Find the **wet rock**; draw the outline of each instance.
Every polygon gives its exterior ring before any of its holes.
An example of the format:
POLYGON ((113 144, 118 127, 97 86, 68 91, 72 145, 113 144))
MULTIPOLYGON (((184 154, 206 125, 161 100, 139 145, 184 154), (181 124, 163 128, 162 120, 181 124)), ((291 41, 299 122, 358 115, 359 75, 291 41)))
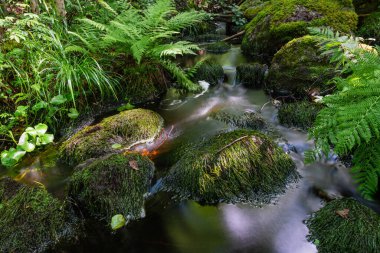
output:
POLYGON ((349 198, 332 201, 326 204, 327 205, 318 211, 307 221, 307 225, 310 231, 308 237, 309 241, 314 242, 317 247, 319 253, 336 253, 345 252, 349 253, 364 252, 374 253, 378 252, 380 239, 380 216, 369 208, 359 203, 356 200, 349 198))
POLYGON ((361 26, 358 32, 358 35, 365 38, 372 38, 376 40, 375 42, 376 44, 380 44, 380 12, 375 12, 366 17, 365 17, 361 26))
POLYGON ((209 203, 247 201, 258 203, 269 202, 272 197, 285 189, 287 182, 296 180, 298 176, 293 161, 272 141, 265 135, 255 131, 243 130, 237 130, 232 132, 219 134, 209 139, 195 145, 185 152, 182 152, 182 157, 174 164, 166 178, 163 179, 164 190, 177 193, 180 197, 193 199, 201 202, 209 203))
POLYGON ((217 42, 210 44, 206 46, 206 50, 211 53, 223 54, 231 49, 231 45, 229 43, 221 41, 220 41, 218 42, 217 42))
POLYGON ((368 14, 372 12, 377 11, 379 7, 379 1, 377 0, 353 0, 353 3, 355 7, 356 12, 359 14, 368 14))
POLYGON ((336 75, 335 65, 330 63, 329 62, 329 57, 321 55, 316 38, 308 35, 303 37, 295 39, 289 42, 276 53, 272 61, 267 80, 266 89, 271 93, 275 95, 284 90, 288 92, 290 96, 297 98, 304 98, 308 96, 311 91, 317 89, 321 90, 331 88, 326 83, 336 75))
POLYGON ((20 184, 9 178, 0 179, 0 252, 16 252, 20 253, 27 252, 43 252, 50 251, 67 243, 74 242, 79 234, 81 223, 73 214, 70 210, 67 202, 63 202, 51 196, 44 188, 38 187, 32 187, 20 184))
POLYGON ((314 103, 307 101, 300 101, 302 102, 287 103, 283 104, 279 109, 278 116, 280 124, 284 125, 288 127, 297 127, 306 130, 313 126, 318 113, 322 109, 322 105, 314 103))
POLYGON ((97 219, 104 220, 109 223, 114 215, 121 214, 125 217, 131 219, 138 219, 145 215, 143 211, 144 206, 145 196, 149 189, 154 170, 154 164, 146 157, 135 153, 123 154, 115 154, 106 156, 96 159, 92 159, 76 167, 75 172, 70 179, 69 184, 69 195, 77 202, 79 206, 84 208, 84 212, 97 219))
POLYGON ((223 68, 220 64, 211 62, 209 61, 205 61, 196 72, 193 78, 194 81, 205 81, 211 84, 212 85, 217 85, 221 83, 223 81, 224 77, 224 72, 223 68))
POLYGON ((256 59, 262 59, 269 62, 272 56, 284 45, 292 39, 308 34, 307 27, 320 26, 329 26, 336 30, 347 33, 356 29, 357 21, 357 15, 350 0, 345 1, 335 0, 307 0, 302 2, 295 0, 272 0, 253 15, 253 18, 246 27, 246 33, 243 40, 242 45, 243 52, 247 55, 256 59))
POLYGON ((90 158, 95 158, 100 157, 106 154, 118 152, 119 149, 111 147, 115 144, 120 144, 122 149, 126 149, 135 144, 142 143, 154 140, 158 136, 162 129, 163 125, 163 120, 161 116, 152 111, 144 109, 135 109, 133 110, 125 111, 110 117, 103 119, 100 123, 85 127, 69 139, 63 143, 60 148, 59 155, 60 159, 70 165, 76 165, 90 158))
POLYGON ((236 76, 238 83, 242 83, 245 87, 250 88, 261 88, 264 86, 266 77, 266 73, 268 69, 268 66, 264 64, 257 63, 254 63, 250 64, 244 64, 237 66, 236 70, 237 76, 236 76))

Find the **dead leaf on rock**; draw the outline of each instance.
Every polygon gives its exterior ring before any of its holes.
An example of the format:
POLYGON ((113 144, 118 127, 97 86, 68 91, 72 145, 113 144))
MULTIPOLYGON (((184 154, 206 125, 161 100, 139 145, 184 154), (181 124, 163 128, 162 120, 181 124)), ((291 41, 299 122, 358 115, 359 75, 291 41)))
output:
POLYGON ((136 160, 131 160, 130 162, 129 160, 129 165, 130 165, 132 169, 137 170, 139 170, 138 164, 136 160))
POLYGON ((341 210, 337 210, 336 213, 336 214, 345 219, 346 219, 350 218, 348 217, 349 213, 349 209, 345 209, 341 210))

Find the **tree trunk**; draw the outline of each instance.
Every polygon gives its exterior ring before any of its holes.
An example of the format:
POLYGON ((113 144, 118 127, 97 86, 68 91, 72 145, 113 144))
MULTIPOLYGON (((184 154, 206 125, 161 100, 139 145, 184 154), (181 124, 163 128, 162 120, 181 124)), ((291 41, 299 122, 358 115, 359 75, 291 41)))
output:
POLYGON ((31 0, 30 5, 32 13, 36 14, 40 14, 39 6, 38 1, 39 0, 31 0))
POLYGON ((66 17, 65 1, 63 0, 55 0, 56 4, 57 11, 59 16, 60 16, 64 18, 66 17))

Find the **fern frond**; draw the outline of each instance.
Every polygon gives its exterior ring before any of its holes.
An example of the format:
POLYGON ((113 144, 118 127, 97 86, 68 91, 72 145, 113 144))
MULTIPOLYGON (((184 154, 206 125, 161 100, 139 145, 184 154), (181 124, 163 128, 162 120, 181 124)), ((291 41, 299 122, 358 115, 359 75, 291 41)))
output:
POLYGON ((188 77, 184 71, 174 63, 166 60, 162 60, 161 62, 162 66, 166 69, 171 73, 172 73, 174 77, 178 82, 180 84, 185 88, 190 91, 195 91, 199 89, 199 86, 192 82, 188 77))

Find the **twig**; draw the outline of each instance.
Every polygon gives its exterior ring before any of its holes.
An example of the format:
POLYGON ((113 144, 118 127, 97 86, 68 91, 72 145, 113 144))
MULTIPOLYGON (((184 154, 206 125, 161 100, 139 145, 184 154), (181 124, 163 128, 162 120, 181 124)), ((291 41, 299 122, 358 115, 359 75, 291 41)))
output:
POLYGON ((224 39, 221 41, 227 41, 237 37, 244 34, 245 32, 245 30, 239 32, 238 33, 224 39))
POLYGON ((246 135, 246 136, 241 137, 235 140, 222 148, 215 153, 218 154, 224 150, 225 149, 231 146, 239 141, 249 137, 249 136, 246 135))

